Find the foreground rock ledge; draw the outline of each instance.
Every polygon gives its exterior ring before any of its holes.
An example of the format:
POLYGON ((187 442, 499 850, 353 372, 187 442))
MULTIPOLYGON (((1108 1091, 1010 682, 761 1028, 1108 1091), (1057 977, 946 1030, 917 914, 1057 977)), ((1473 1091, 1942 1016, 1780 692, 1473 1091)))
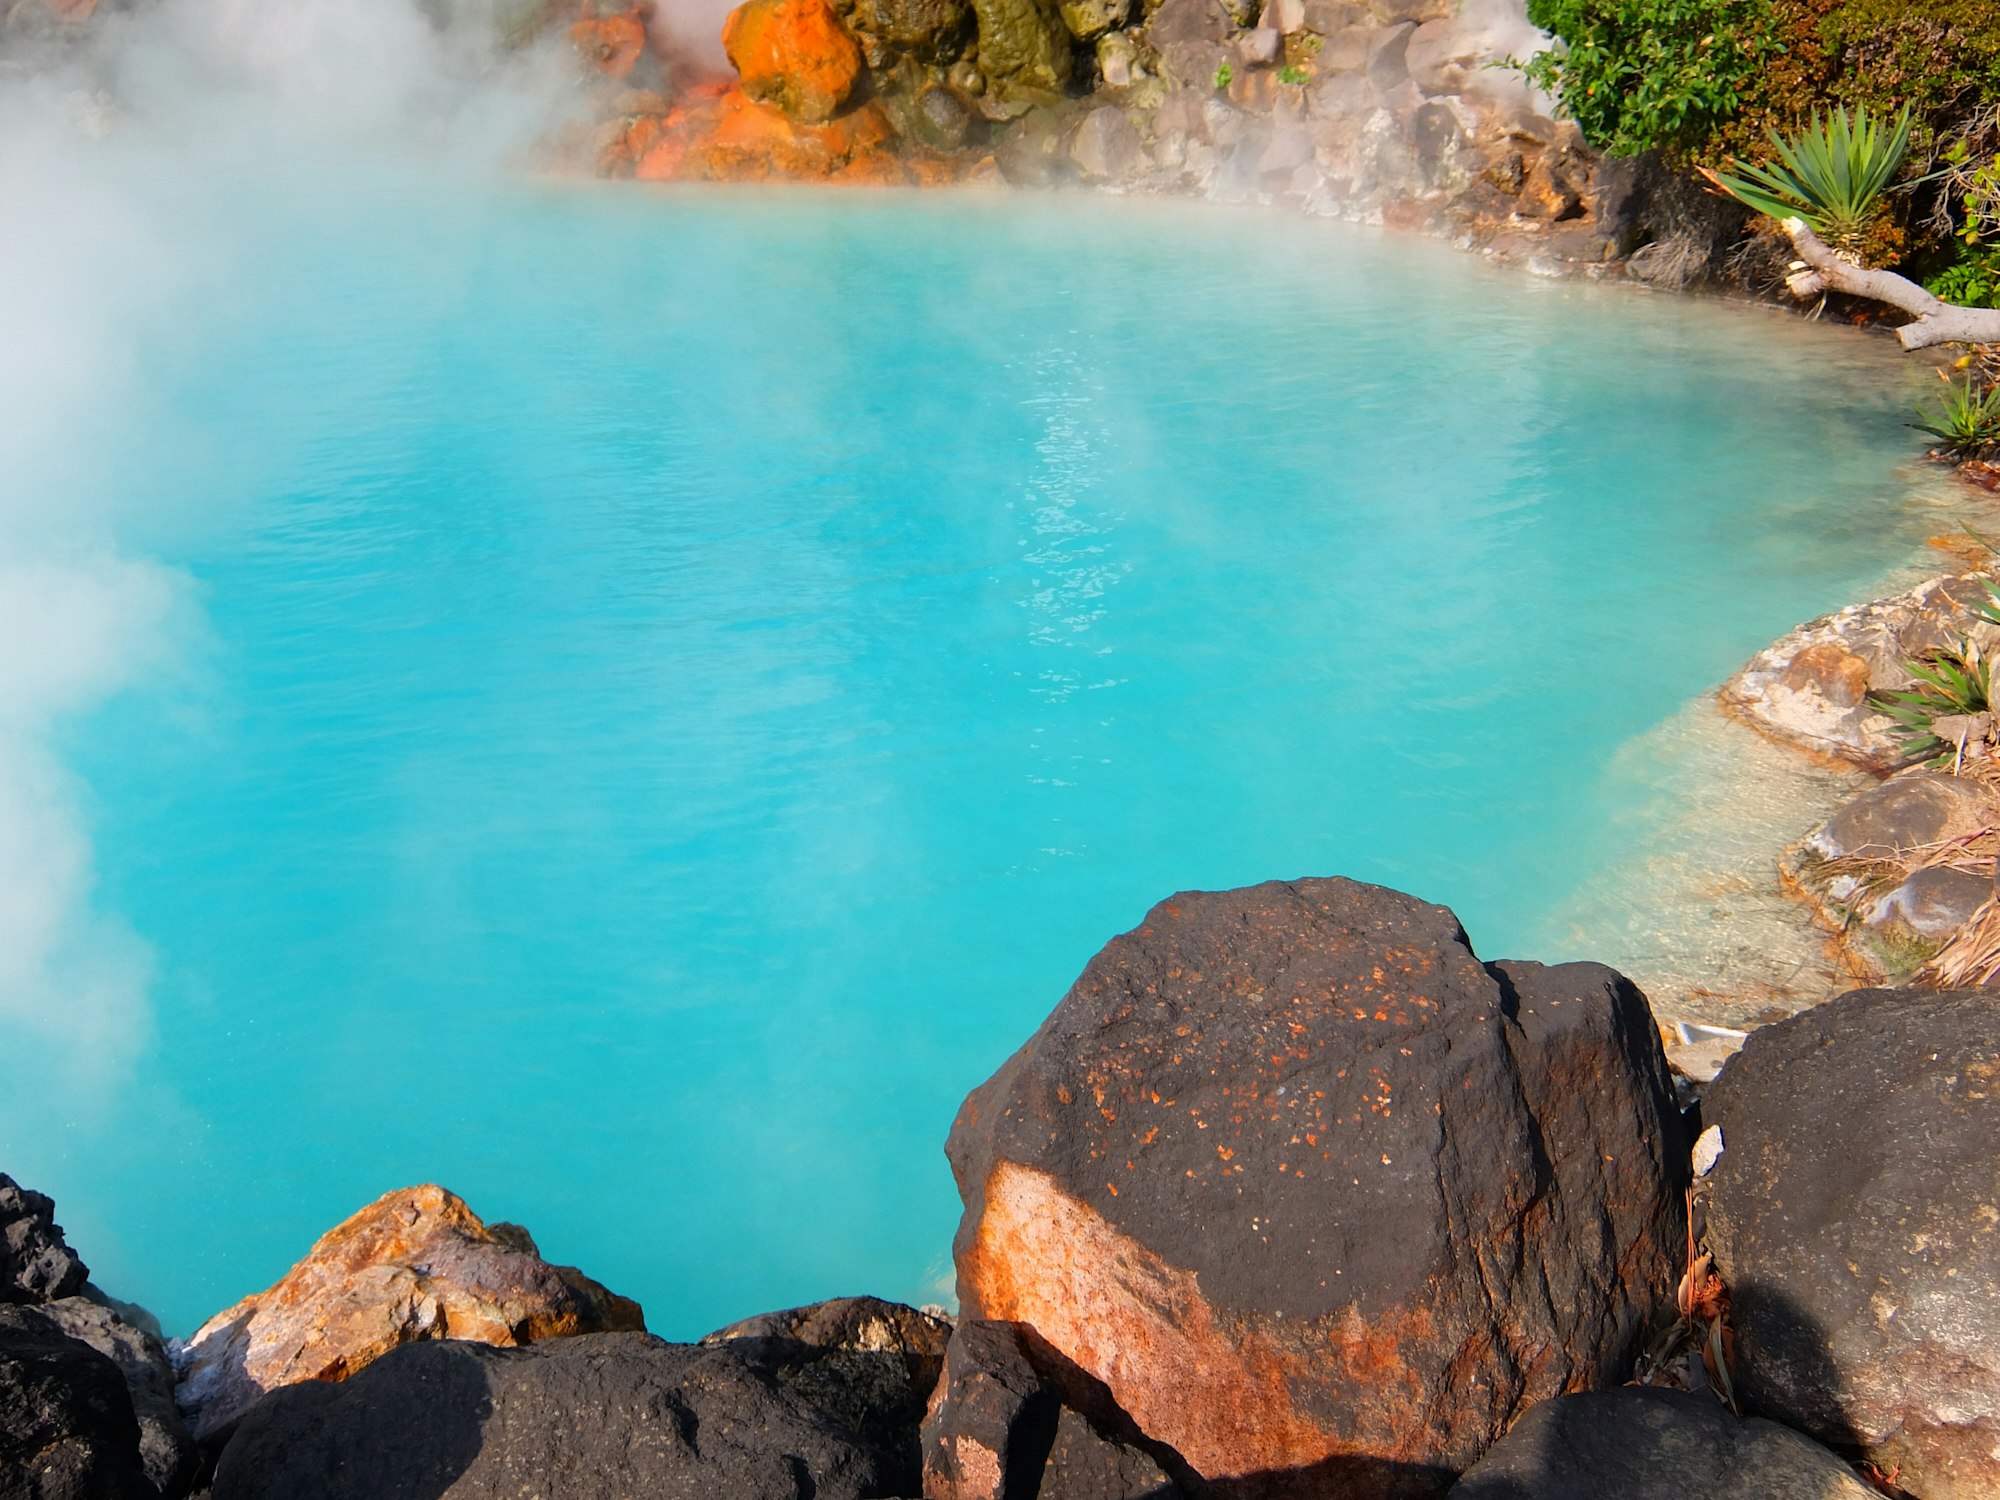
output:
POLYGON ((1713 1173, 1708 1238, 1734 1299, 1740 1389, 1751 1408, 1800 1428, 1840 1450, 1863 1452, 1907 1491, 1928 1500, 1982 1500, 2000 1493, 2000 997, 1992 991, 1861 990, 1754 1034, 1704 1099, 1704 1116, 1720 1126, 1725 1151, 1713 1173))
POLYGON ((1310 1487, 1358 1496, 1438 1495, 1534 1400, 1623 1381, 1648 1326, 1666 1315, 1683 1249, 1686 1145, 1651 1013, 1631 983, 1601 965, 1482 964, 1449 910, 1343 879, 1174 896, 1100 953, 1041 1029, 961 1110, 947 1147, 966 1207, 954 1249, 964 1316, 1022 1323, 1107 1389, 1143 1432, 1232 1495, 1298 1493, 1310 1487))

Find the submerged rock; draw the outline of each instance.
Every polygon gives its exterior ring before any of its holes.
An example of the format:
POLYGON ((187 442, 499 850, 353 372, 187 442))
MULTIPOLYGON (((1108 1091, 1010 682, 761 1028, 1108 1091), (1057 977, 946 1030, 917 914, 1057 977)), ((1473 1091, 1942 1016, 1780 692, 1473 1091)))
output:
POLYGON ((158 1493, 142 1465, 139 1428, 125 1380, 114 1361, 65 1333, 36 1306, 0 1305, 0 1496, 21 1500, 153 1500, 158 1493))
POLYGON ((1874 979, 1901 979, 1934 955, 1995 893, 1991 868, 1954 868, 1950 846, 2000 826, 2000 800, 1984 782, 1940 773, 1914 773, 1865 787, 1784 855, 1782 873, 1815 908, 1824 924, 1833 930, 1851 969, 1874 979))
POLYGON ((570 1268, 545 1263, 527 1232, 514 1224, 485 1225, 460 1199, 437 1185, 425 1185, 389 1193, 324 1235, 278 1284, 213 1316, 173 1353, 181 1383, 177 1397, 199 1440, 220 1434, 269 1391, 300 1382, 345 1380, 397 1346, 413 1342, 452 1339, 511 1347, 574 1334, 644 1328, 641 1308, 570 1268))
POLYGON ((343 1384, 300 1384, 273 1393, 246 1416, 219 1459, 212 1500, 377 1500, 390 1495, 420 1495, 441 1500, 517 1500, 523 1496, 711 1497, 715 1500, 855 1500, 898 1493, 870 1446, 839 1429, 732 1341, 711 1347, 669 1344, 642 1333, 612 1333, 509 1349, 452 1341, 407 1346, 385 1356, 343 1384))
POLYGON ((1561 1397, 1532 1408, 1450 1492, 1452 1500, 1688 1500, 1875 1500, 1875 1492, 1833 1453, 1784 1426, 1756 1418, 1741 1422, 1708 1396, 1661 1389, 1628 1387, 1561 1397))
POLYGON ((1024 1323, 1104 1387, 1149 1438, 1171 1445, 1203 1478, 1247 1496, 1312 1481, 1358 1496, 1440 1493, 1532 1401, 1622 1379, 1681 1268, 1687 1147, 1646 1001, 1619 974, 1595 965, 1481 964, 1450 912, 1394 892, 1335 879, 1174 896, 1099 954, 1036 1035, 962 1107, 947 1149, 967 1208, 954 1246, 964 1315, 1024 1323))
POLYGON ((860 48, 826 0, 746 0, 729 15, 722 34, 723 45, 748 97, 777 109, 792 118, 811 125, 825 124, 846 104, 863 72, 860 48))
POLYGON ((1927 1500, 1968 1500, 2000 1493, 2000 999, 1988 991, 1861 990, 1754 1033, 1704 1098, 1704 1118, 1720 1126, 1726 1148, 1713 1172, 1708 1238, 1734 1302, 1739 1391, 1750 1408, 1789 1423, 1839 1449, 1862 1451, 1904 1489, 1927 1500))
POLYGON ((1979 574, 1936 578, 1899 595, 1855 605, 1804 624, 1759 654, 1721 689, 1722 704, 1765 734, 1807 750, 1878 770, 1895 768, 1903 754, 1891 720, 1869 701, 1869 692, 1907 688, 1911 680, 1905 664, 1969 636, 1989 653, 2000 647, 2000 629, 1977 619, 1972 611, 1987 599, 1979 574))
POLYGON ((0 1304, 45 1302, 78 1294, 88 1282, 88 1268, 66 1243, 61 1226, 54 1221, 54 1202, 45 1195, 22 1187, 10 1177, 0 1173, 0 1304))

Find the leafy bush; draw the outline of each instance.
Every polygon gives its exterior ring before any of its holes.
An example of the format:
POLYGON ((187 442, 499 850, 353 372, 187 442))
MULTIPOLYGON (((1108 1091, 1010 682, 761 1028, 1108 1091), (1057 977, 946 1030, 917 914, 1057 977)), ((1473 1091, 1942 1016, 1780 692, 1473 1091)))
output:
POLYGON ((1695 148, 1744 105, 1772 48, 1772 0, 1528 0, 1529 20, 1558 38, 1561 46, 1538 53, 1520 65, 1534 84, 1559 96, 1563 112, 1575 120, 1590 143, 1621 156, 1658 148, 1695 148))
POLYGON ((1945 301, 1962 307, 2000 309, 2000 245, 1963 256, 1954 264, 1924 281, 1925 289, 1945 301))
POLYGON ((1833 248, 1858 258, 1866 248, 1873 221, 1881 216, 1881 197, 1907 152, 1911 131, 1911 116, 1907 106, 1892 124, 1885 124, 1861 105, 1851 120, 1844 107, 1837 107, 1826 121, 1815 113, 1808 128, 1789 140, 1773 132, 1769 143, 1778 160, 1767 166, 1742 166, 1732 162, 1733 171, 1709 172, 1711 181, 1748 206, 1775 219, 1802 218, 1833 248))

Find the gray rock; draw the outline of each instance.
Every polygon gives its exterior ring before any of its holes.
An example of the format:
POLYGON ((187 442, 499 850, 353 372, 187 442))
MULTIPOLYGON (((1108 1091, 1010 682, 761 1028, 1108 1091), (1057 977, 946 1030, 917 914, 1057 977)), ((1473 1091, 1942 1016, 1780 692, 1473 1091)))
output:
POLYGON ((1127 180, 1144 166, 1144 143, 1137 129, 1120 109, 1106 104, 1090 112, 1080 124, 1070 146, 1070 156, 1082 176, 1092 181, 1115 182, 1127 180))
POLYGON ((1329 38, 1345 28, 1371 23, 1372 18, 1366 7, 1355 0, 1304 0, 1302 8, 1303 28, 1329 38))
POLYGON ((1992 826, 2000 811, 1990 790, 1977 781, 1938 773, 1916 773, 1872 785, 1853 795, 1819 828, 1805 838, 1802 848, 1821 859, 1857 856, 1892 857, 1920 847, 1967 835, 1992 826))
POLYGON ((1627 1387, 1561 1397, 1532 1408, 1450 1491, 1451 1500, 1785 1500, 1877 1500, 1876 1493, 1833 1453, 1786 1427, 1760 1419, 1740 1421, 1708 1396, 1661 1389, 1627 1387))
POLYGON ((1276 62, 1281 52, 1283 37, 1276 29, 1258 27, 1245 32, 1238 38, 1236 43, 1238 55, 1245 63, 1254 66, 1268 66, 1276 62))
POLYGON ((111 1359, 125 1379, 138 1425, 140 1454, 145 1473, 164 1498, 185 1495, 191 1487, 200 1462, 196 1446, 174 1402, 174 1374, 162 1342, 153 1332, 128 1321, 114 1309, 88 1297, 70 1297, 46 1304, 38 1310, 54 1327, 111 1359))
POLYGON ((1924 939, 1946 940, 1958 933, 1996 892, 1992 876, 1943 866, 1934 866, 1920 870, 1867 907, 1863 920, 1872 928, 1908 931, 1924 939))
POLYGON ((1410 77, 1427 96, 1460 94, 1483 68, 1490 55, 1479 32, 1463 22, 1451 19, 1426 20, 1410 36, 1404 58, 1410 77))
POLYGON ((110 1359, 62 1331, 38 1306, 0 1305, 0 1496, 8 1500, 155 1500, 157 1493, 141 1462, 139 1430, 124 1377, 110 1359))
POLYGON ((1231 19, 1218 0, 1163 0, 1147 22, 1146 30, 1151 44, 1162 51, 1173 45, 1192 42, 1219 44, 1228 37, 1232 29, 1231 19))
POLYGON ((893 1494, 896 1477, 864 1441, 837 1427, 733 1342, 710 1347, 671 1345, 644 1333, 582 1335, 514 1349, 442 1340, 399 1347, 340 1384, 309 1382, 276 1390, 252 1409, 222 1452, 212 1490, 213 1500, 375 1500, 399 1495, 441 1500, 517 1500, 523 1496, 646 1496, 655 1500, 850 1500, 893 1494))
POLYGON ((919 1428, 940 1374, 953 1327, 949 1320, 914 1308, 869 1297, 839 1299, 744 1320, 704 1337, 703 1346, 728 1346, 774 1376, 785 1389, 874 1452, 894 1494, 916 1494, 920 1486, 919 1428))
POLYGON ((1407 60, 1407 47, 1417 26, 1407 22, 1388 26, 1375 33, 1369 43, 1365 70, 1378 92, 1385 95, 1411 80, 1407 60))
POLYGON ((44 1302, 80 1293, 88 1279, 88 1268, 66 1244, 61 1227, 53 1220, 54 1204, 48 1196, 21 1187, 10 1177, 0 1173, 0 1304, 44 1302))
POLYGON ((1753 1410, 1786 1422, 1840 1450, 1859 1450, 1923 1500, 1971 1500, 2000 1493, 2000 998, 1990 991, 1863 990, 1846 995, 1754 1033, 1705 1095, 1704 1118, 1720 1126, 1727 1147, 1712 1174, 1708 1239, 1733 1300, 1739 1391, 1753 1410))

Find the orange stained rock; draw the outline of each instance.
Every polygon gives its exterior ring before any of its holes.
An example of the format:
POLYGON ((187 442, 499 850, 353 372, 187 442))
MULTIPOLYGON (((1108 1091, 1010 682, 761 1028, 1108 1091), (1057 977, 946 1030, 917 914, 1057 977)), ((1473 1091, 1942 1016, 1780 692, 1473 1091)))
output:
POLYGON ((738 182, 797 179, 885 185, 905 183, 911 177, 889 147, 894 133, 886 115, 872 102, 824 125, 804 125, 749 99, 739 86, 719 95, 694 98, 668 115, 657 127, 629 126, 625 138, 647 142, 634 163, 634 176, 646 181, 695 180, 738 182))
POLYGON ((795 119, 814 125, 832 119, 847 101, 860 77, 863 61, 857 42, 841 23, 828 0, 747 0, 728 15, 722 35, 725 50, 750 98, 774 106, 795 119))
POLYGON ((652 14, 651 4, 635 3, 623 11, 600 18, 593 13, 591 0, 581 0, 577 19, 570 29, 570 38, 577 49, 608 77, 622 79, 631 75, 645 51, 648 39, 647 24, 652 14))
POLYGON ((1404 1350, 1430 1345, 1436 1336, 1428 1308, 1407 1305, 1370 1324, 1351 1306, 1333 1318, 1274 1324, 1221 1314, 1205 1300, 1194 1273, 1165 1262, 1039 1170, 1003 1161, 986 1180, 977 1232, 959 1252, 959 1287, 967 1316, 1023 1321, 1105 1385, 1146 1434, 1173 1447, 1205 1478, 1220 1481, 1301 1469, 1348 1456, 1424 1464, 1464 1440, 1457 1428, 1482 1429, 1495 1420, 1476 1398, 1437 1419, 1423 1378, 1405 1361, 1404 1350), (1331 1380, 1377 1390, 1381 1395, 1352 1430, 1335 1431, 1300 1409, 1292 1393, 1331 1380))
POLYGON ((225 1430, 269 1389, 310 1380, 341 1381, 402 1343, 447 1338, 510 1346, 584 1332, 643 1330, 642 1310, 571 1268, 549 1265, 520 1226, 484 1224, 457 1196, 434 1184, 389 1193, 325 1234, 282 1280, 207 1320, 176 1357, 180 1404, 201 1439, 225 1430))

